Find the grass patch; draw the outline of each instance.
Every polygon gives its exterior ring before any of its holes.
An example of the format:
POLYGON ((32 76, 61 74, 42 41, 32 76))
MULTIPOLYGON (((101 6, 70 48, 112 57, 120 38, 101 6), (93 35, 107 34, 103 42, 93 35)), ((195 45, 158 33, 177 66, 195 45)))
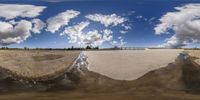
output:
POLYGON ((37 56, 32 56, 32 58, 36 61, 40 61, 49 60, 53 60, 58 59, 64 57, 63 55, 59 55, 47 54, 49 55, 37 56))

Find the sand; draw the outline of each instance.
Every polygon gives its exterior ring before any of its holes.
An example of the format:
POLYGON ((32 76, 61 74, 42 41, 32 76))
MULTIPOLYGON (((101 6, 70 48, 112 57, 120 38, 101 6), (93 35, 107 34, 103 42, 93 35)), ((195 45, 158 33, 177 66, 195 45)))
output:
POLYGON ((186 52, 188 52, 190 56, 194 58, 193 60, 200 65, 200 50, 189 50, 186 52))
MULTIPOLYGON (((28 100, 26 99, 33 100, 65 100, 66 98, 72 100, 123 100, 124 98, 127 100, 188 100, 200 100, 200 88, 197 92, 198 88, 196 84, 199 84, 199 73, 200 71, 198 66, 194 66, 193 63, 187 62, 192 60, 177 59, 175 63, 170 64, 166 67, 161 68, 153 70, 147 73, 138 79, 130 81, 114 80, 105 76, 98 74, 100 70, 98 70, 98 73, 86 70, 82 70, 85 74, 79 78, 81 79, 78 82, 78 87, 71 90, 63 88, 63 84, 60 88, 46 92, 28 91, 20 91, 1 92, 0 100, 28 100), (188 75, 192 77, 189 80, 190 85, 194 86, 196 88, 194 90, 189 87, 185 84, 185 78, 188 79, 186 76, 188 75), (191 70, 198 67, 198 70, 191 70), (193 81, 197 78, 198 80, 193 81)), ((134 73, 136 69, 141 69, 141 68, 133 66, 133 64, 143 65, 144 62, 148 63, 155 64, 156 60, 157 60, 156 66, 162 63, 166 63, 173 62, 176 57, 181 50, 156 50, 144 51, 88 51, 84 52, 89 56, 90 54, 89 60, 89 64, 93 60, 98 59, 102 60, 97 64, 102 64, 104 61, 103 65, 111 64, 113 61, 115 66, 108 66, 109 69, 113 69, 112 72, 117 71, 121 75, 120 71, 127 71, 128 75, 132 75, 131 71, 122 69, 121 65, 127 65, 127 63, 131 63, 133 67, 128 68, 134 70, 135 68, 134 73), (126 56, 130 60, 125 61, 126 56), (154 57, 148 57, 148 55, 152 56, 154 57), (165 61, 162 60, 165 59, 165 61)), ((56 56, 49 56, 41 57, 41 55, 36 55, 40 57, 33 58, 37 61, 41 61, 57 59, 61 57, 58 53, 55 53, 56 56)), ((79 75, 76 70, 71 72, 74 76, 79 75)), ((14 85, 9 83, 7 79, 5 85, 14 85)), ((104 68, 108 68, 104 66, 100 68, 101 70, 104 68)), ((92 66, 89 66, 91 71, 92 66)), ((110 72, 107 69, 106 72, 110 72)), ((44 85, 48 85, 46 82, 44 85)), ((68 54, 72 53, 66 52, 68 54)), ((25 52, 21 54, 26 54, 25 52)))
POLYGON ((182 50, 176 50, 165 49, 161 50, 126 50, 106 51, 85 51, 84 53, 88 56, 88 60, 89 64, 88 67, 90 71, 93 71, 109 77, 114 79, 121 80, 134 80, 142 76, 146 73, 152 70, 153 70, 167 66, 168 64, 173 62, 182 50))
POLYGON ((57 76, 65 72, 63 71, 69 68, 67 67, 70 67, 74 61, 78 56, 80 52, 78 51, 55 51, 57 50, 48 51, 40 50, 42 51, 34 50, 0 50, 0 67, 1 71, 4 70, 5 70, 10 73, 8 73, 20 78, 33 79, 45 79, 48 77, 53 77, 54 75, 58 75, 57 76))

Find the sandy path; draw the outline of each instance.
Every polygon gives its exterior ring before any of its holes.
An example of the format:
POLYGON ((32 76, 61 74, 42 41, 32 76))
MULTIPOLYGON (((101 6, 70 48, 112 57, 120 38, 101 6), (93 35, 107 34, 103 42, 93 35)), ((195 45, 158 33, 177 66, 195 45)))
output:
POLYGON ((178 55, 182 50, 124 50, 120 51, 85 51, 86 55, 88 56, 89 66, 89 70, 105 75, 114 79, 125 80, 134 80, 140 77, 146 73, 152 70, 159 68, 164 67, 175 60, 178 55))

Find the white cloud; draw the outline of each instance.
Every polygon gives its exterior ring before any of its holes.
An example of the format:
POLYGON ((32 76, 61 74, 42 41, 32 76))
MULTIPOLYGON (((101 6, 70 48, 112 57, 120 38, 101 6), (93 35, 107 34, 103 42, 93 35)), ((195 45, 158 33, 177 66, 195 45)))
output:
POLYGON ((167 34, 171 31, 168 30, 173 30, 175 33, 172 37, 166 40, 166 43, 165 43, 160 46, 174 48, 185 46, 192 43, 196 42, 200 42, 200 9, 200 4, 188 4, 181 7, 177 7, 175 9, 177 10, 174 12, 169 12, 164 15, 160 20, 161 23, 157 25, 154 29, 156 34, 167 34))
POLYGON ((18 17, 24 17, 33 18, 38 16, 46 7, 44 6, 26 5, 14 4, 0 4, 0 17, 3 18, 8 19, 6 20, 11 19, 18 17))
POLYGON ((156 17, 153 17, 148 20, 149 24, 154 24, 156 17))
POLYGON ((127 25, 123 24, 121 26, 125 29, 123 30, 118 31, 123 34, 129 33, 127 32, 131 29, 132 29, 131 25, 127 25))
POLYGON ((138 16, 136 16, 136 18, 141 19, 144 17, 140 15, 138 16))
POLYGON ((106 29, 104 30, 103 31, 103 39, 104 41, 108 41, 112 40, 113 36, 113 31, 111 30, 106 29))
MULTIPOLYGON (((113 38, 113 31, 110 29, 109 28, 100 30, 98 29, 88 30, 88 32, 84 31, 85 28, 89 26, 89 24, 92 24, 89 21, 92 20, 93 21, 99 22, 106 26, 107 27, 111 25, 113 26, 117 26, 118 25, 122 27, 127 33, 130 28, 131 30, 131 27, 127 25, 124 25, 127 23, 123 23, 128 20, 124 18, 115 14, 108 15, 96 14, 92 14, 85 16, 85 17, 91 20, 86 21, 81 22, 75 25, 66 27, 64 31, 59 35, 67 35, 70 43, 76 43, 82 46, 88 46, 86 45, 93 46, 99 46, 106 42, 110 42, 113 38)), ((119 45, 120 45, 124 43, 122 39, 120 40, 119 41, 119 45)))
POLYGON ((11 24, 7 22, 2 22, 1 20, 0 24, 1 28, 0 29, 0 45, 7 45, 15 43, 19 43, 25 40, 29 37, 31 36, 30 30, 31 32, 32 28, 32 23, 28 21, 24 20, 20 20, 22 21, 16 22, 17 23, 16 26, 14 26, 11 24))
POLYGON ((114 33, 110 30, 106 29, 101 32, 101 33, 97 30, 87 31, 89 32, 84 32, 84 29, 89 26, 90 22, 86 21, 82 21, 84 22, 81 22, 73 26, 66 27, 63 33, 59 34, 62 35, 67 35, 70 43, 76 43, 82 46, 87 46, 87 45, 95 47, 95 46, 99 46, 103 44, 104 42, 112 40, 112 33, 114 33), (104 34, 101 34, 102 33, 104 34))
POLYGON ((120 40, 123 38, 120 36, 117 38, 120 40))
POLYGON ((125 30, 129 30, 132 29, 131 26, 125 25, 124 24, 121 26, 125 28, 125 30))
POLYGON ((40 32, 43 28, 44 23, 39 19, 34 19, 47 7, 43 6, 28 5, 16 4, 0 4, 0 17, 4 19, 0 20, 0 45, 7 45, 16 43, 20 43, 25 40, 29 37, 31 36, 31 32, 36 33, 40 33, 40 32), (25 18, 30 18, 31 21, 25 20, 25 18), (22 17, 17 21, 16 22, 16 18, 19 18, 18 17, 22 17))
POLYGON ((40 32, 46 25, 44 22, 39 19, 33 19, 32 21, 33 25, 32 32, 35 33, 40 33, 40 32))
POLYGON ((47 20, 48 26, 47 27, 47 31, 49 31, 53 33, 57 31, 63 26, 68 25, 68 24, 70 21, 72 19, 78 16, 80 13, 79 11, 71 10, 67 10, 64 12, 60 13, 57 15, 48 19, 47 20))
POLYGON ((122 30, 121 29, 120 33, 124 34, 128 33, 128 31, 122 30))
POLYGON ((83 35, 83 37, 81 41, 83 42, 80 42, 84 44, 82 45, 86 45, 93 46, 93 47, 102 45, 103 41, 104 42, 102 38, 102 35, 96 30, 91 31, 87 32, 87 34, 83 35))
POLYGON ((90 20, 97 22, 99 22, 105 26, 106 27, 111 26, 109 25, 116 26, 123 23, 127 21, 127 19, 123 17, 119 16, 115 14, 108 15, 98 14, 90 14, 84 17, 88 18, 90 20))
POLYGON ((127 43, 123 40, 125 39, 121 36, 119 36, 118 39, 118 41, 114 40, 111 42, 111 45, 119 47, 122 47, 127 43))
POLYGON ((89 26, 90 22, 86 21, 87 22, 81 22, 76 25, 72 26, 66 27, 63 33, 60 34, 63 35, 68 35, 69 42, 72 43, 76 43, 77 42, 82 38, 83 30, 84 29, 89 26))
POLYGON ((111 40, 111 44, 114 46, 117 46, 118 42, 114 40, 112 42, 111 40))

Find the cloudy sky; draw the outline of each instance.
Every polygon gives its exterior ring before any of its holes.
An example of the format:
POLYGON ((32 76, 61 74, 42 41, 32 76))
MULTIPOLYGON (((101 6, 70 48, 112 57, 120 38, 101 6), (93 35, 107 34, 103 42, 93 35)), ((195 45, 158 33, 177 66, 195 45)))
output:
POLYGON ((107 47, 119 46, 150 47, 165 47, 169 48, 188 47, 200 47, 200 0, 0 0, 0 46, 16 47, 45 48, 62 48, 74 46, 77 47, 84 47, 88 45, 92 46, 107 47))

